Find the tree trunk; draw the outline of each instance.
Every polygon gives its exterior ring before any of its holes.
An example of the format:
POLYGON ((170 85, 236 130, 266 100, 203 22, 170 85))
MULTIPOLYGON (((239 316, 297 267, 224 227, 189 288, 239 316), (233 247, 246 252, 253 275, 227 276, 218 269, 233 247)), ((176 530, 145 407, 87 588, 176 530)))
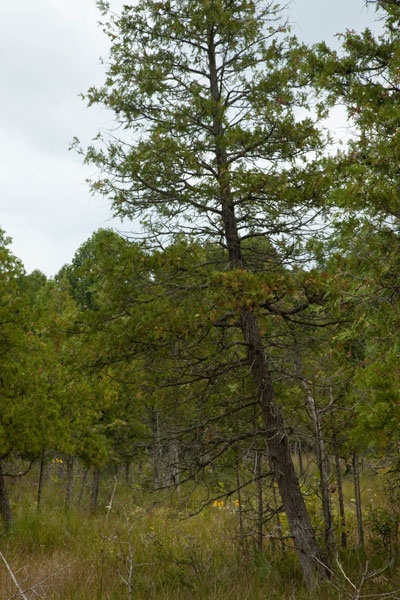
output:
POLYGON ((8 494, 4 479, 1 461, 0 464, 0 513, 5 531, 8 533, 10 529, 13 520, 12 513, 9 501, 8 494))
POLYGON ((72 503, 73 493, 74 474, 73 470, 74 464, 74 458, 70 455, 68 455, 66 461, 67 465, 66 478, 66 484, 65 507, 66 509, 70 509, 72 503))
POLYGON ((84 495, 86 484, 87 479, 89 471, 89 467, 85 467, 84 472, 82 476, 81 485, 78 500, 78 501, 79 506, 82 502, 84 495))
MULTIPOLYGON (((301 491, 290 451, 288 438, 281 413, 275 402, 275 391, 257 317, 251 309, 245 307, 241 309, 240 325, 247 351, 249 369, 256 387, 267 434, 267 441, 271 464, 274 470, 283 504, 305 581, 311 586, 317 579, 327 578, 327 570, 323 567, 321 555, 301 491)), ((228 253, 230 270, 245 270, 237 221, 230 183, 229 163, 224 138, 225 134, 217 67, 214 33, 210 30, 207 42, 209 67, 210 97, 213 102, 213 124, 214 150, 217 172, 216 178, 219 189, 222 222, 226 248, 228 253)))
POLYGON ((99 492, 100 476, 100 469, 97 467, 95 467, 93 473, 93 477, 91 490, 89 508, 91 512, 95 511, 97 507, 98 496, 99 492))
POLYGON ((241 322, 243 334, 247 347, 250 370, 257 388, 264 421, 267 432, 267 440, 271 463, 273 468, 294 544, 306 582, 311 585, 318 579, 327 577, 327 571, 323 565, 323 561, 303 498, 290 451, 288 436, 283 421, 282 415, 275 403, 275 394, 271 376, 255 315, 250 310, 242 309, 241 322))
POLYGON ((40 460, 39 476, 37 496, 37 511, 41 510, 40 509, 41 503, 44 484, 45 475, 46 467, 45 461, 46 453, 44 448, 42 448, 40 460))
POLYGON ((131 464, 129 460, 125 460, 124 466, 125 468, 125 481, 126 485, 129 485, 130 481, 130 470, 131 464))
POLYGON ((272 485, 273 498, 274 502, 274 508, 276 512, 276 523, 278 536, 280 539, 282 554, 286 554, 286 549, 285 542, 283 534, 281 521, 280 519, 280 515, 276 490, 276 483, 275 478, 272 485))
POLYGON ((257 502, 258 506, 257 515, 257 548, 261 553, 263 546, 263 500, 262 477, 262 454, 258 449, 256 452, 256 462, 257 484, 257 502))
POLYGON ((237 503, 239 522, 239 531, 240 543, 243 547, 244 539, 243 515, 243 510, 241 494, 240 468, 240 458, 239 451, 240 450, 236 449, 236 476, 237 498, 237 503))
POLYGON ((341 532, 341 544, 343 548, 347 546, 346 521, 346 517, 345 512, 343 490, 342 477, 340 463, 340 459, 337 447, 335 443, 335 464, 336 478, 338 494, 339 509, 341 532))
POLYGON ((152 415, 152 431, 153 439, 152 443, 153 463, 153 476, 154 486, 156 489, 160 487, 161 475, 161 453, 159 435, 159 416, 157 411, 154 411, 152 415))
POLYGON ((352 459, 353 473, 354 491, 355 497, 356 517, 357 523, 358 545, 360 549, 364 550, 364 536, 362 515, 362 511, 361 498, 359 477, 358 462, 358 458, 356 452, 353 452, 352 459))
POLYGON ((303 476, 305 471, 304 468, 303 458, 302 445, 300 438, 297 442, 297 452, 299 464, 299 474, 301 478, 303 476))
POLYGON ((317 408, 314 396, 312 394, 306 381, 302 378, 302 384, 310 410, 315 432, 315 444, 317 464, 320 475, 320 487, 324 520, 324 532, 325 542, 328 553, 328 557, 331 558, 332 554, 336 547, 336 542, 334 530, 334 523, 329 480, 329 460, 326 452, 321 423, 320 412, 317 408))
POLYGON ((168 448, 169 463, 169 467, 171 475, 172 482, 177 492, 178 498, 180 493, 180 480, 179 457, 179 450, 178 439, 174 438, 170 440, 168 448))
POLYGON ((59 459, 59 461, 57 464, 57 476, 60 480, 64 478, 64 474, 65 470, 64 468, 65 466, 65 462, 63 459, 59 459))

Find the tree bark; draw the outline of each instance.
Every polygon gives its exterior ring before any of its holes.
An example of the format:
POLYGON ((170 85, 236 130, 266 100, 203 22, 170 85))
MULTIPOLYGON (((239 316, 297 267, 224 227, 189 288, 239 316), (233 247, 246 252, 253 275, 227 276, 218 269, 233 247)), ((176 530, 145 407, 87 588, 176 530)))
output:
POLYGON ((241 492, 240 469, 240 458, 239 451, 240 450, 236 449, 236 476, 237 498, 237 503, 239 523, 239 531, 240 543, 242 547, 244 543, 244 537, 243 514, 243 510, 241 492))
POLYGON ((174 486, 177 492, 178 497, 180 493, 180 480, 179 457, 179 448, 178 439, 174 438, 170 440, 168 448, 169 463, 169 467, 171 475, 171 479, 174 486))
POLYGON ((306 381, 302 378, 302 384, 310 410, 311 416, 313 422, 315 435, 315 445, 317 464, 320 475, 320 487, 324 520, 324 534, 325 542, 328 553, 329 559, 336 547, 336 542, 334 530, 334 523, 329 480, 329 460, 326 452, 322 429, 320 412, 317 408, 315 399, 309 388, 306 381))
POLYGON ((305 471, 304 466, 303 458, 302 445, 301 440, 299 439, 296 446, 297 448, 297 452, 299 464, 299 474, 301 478, 303 476, 305 471))
POLYGON ((153 476, 154 486, 156 489, 160 487, 161 475, 161 452, 159 436, 159 416, 157 411, 154 411, 152 415, 152 431, 153 439, 152 443, 153 463, 153 476))
POLYGON ((41 503, 44 484, 45 474, 46 469, 45 458, 46 453, 44 448, 42 448, 40 460, 39 475, 38 487, 37 496, 37 511, 41 510, 40 509, 41 503))
POLYGON ((361 495, 359 478, 358 459, 356 452, 353 452, 352 459, 353 474, 354 490, 355 497, 356 517, 357 523, 358 545, 360 549, 364 550, 364 535, 362 513, 361 495))
POLYGON ((0 513, 5 531, 8 533, 10 529, 13 520, 12 513, 9 501, 8 494, 4 479, 1 461, 0 464, 0 513))
POLYGON ((250 310, 242 309, 242 330, 247 347, 250 370, 257 388, 264 421, 267 432, 267 440, 271 463, 273 468, 294 544, 305 580, 311 586, 316 580, 327 577, 327 571, 323 564, 323 560, 303 498, 290 452, 289 441, 281 413, 275 402, 275 392, 258 325, 255 315, 250 310))
POLYGON ((278 536, 280 540, 281 550, 282 550, 282 554, 286 554, 286 549, 285 542, 283 534, 281 521, 280 516, 278 501, 276 490, 276 483, 275 478, 272 483, 272 490, 273 494, 274 508, 276 512, 276 524, 278 536))
POLYGON ((80 505, 82 502, 84 495, 86 484, 87 479, 89 471, 89 467, 85 467, 82 477, 80 490, 78 498, 78 504, 80 505))
POLYGON ((342 476, 341 472, 340 459, 337 446, 335 443, 335 465, 336 477, 338 496, 339 509, 341 532, 341 546, 344 548, 347 544, 346 523, 346 519, 344 503, 343 488, 342 476))
POLYGON ((256 450, 256 462, 257 484, 257 502, 258 506, 257 523, 257 546, 259 551, 261 552, 263 547, 263 540, 264 536, 263 531, 263 500, 262 477, 262 455, 260 450, 256 450))
POLYGON ((95 466, 93 473, 93 477, 91 490, 89 508, 92 513, 96 510, 97 506, 99 490, 100 480, 100 468, 96 467, 95 466))
POLYGON ((127 459, 126 459, 124 464, 125 470, 125 481, 126 485, 129 485, 130 481, 130 470, 131 464, 129 460, 127 459))
POLYGON ((61 459, 60 458, 60 462, 57 463, 57 476, 60 480, 64 478, 65 466, 65 460, 61 459))
POLYGON ((65 503, 65 507, 67 510, 71 507, 73 495, 74 471, 73 472, 74 464, 74 459, 72 455, 68 455, 66 461, 67 466, 66 479, 66 488, 65 503))

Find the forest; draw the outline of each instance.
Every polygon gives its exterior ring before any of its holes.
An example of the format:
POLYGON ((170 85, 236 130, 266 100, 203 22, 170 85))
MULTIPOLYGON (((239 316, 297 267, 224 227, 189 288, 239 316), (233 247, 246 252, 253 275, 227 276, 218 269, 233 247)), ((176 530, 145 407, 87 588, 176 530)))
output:
POLYGON ((76 137, 71 146, 95 174, 88 183, 91 193, 106 199, 115 215, 132 220, 132 234, 98 229, 52 279, 37 270, 27 274, 21 261, 11 251, 8 233, 0 229, 0 595, 2 599, 112 600, 117 599, 202 600, 348 598, 400 598, 400 360, 400 1, 371 0, 380 30, 343 31, 336 51, 323 42, 309 47, 293 36, 284 9, 271 0, 145 0, 125 5, 120 15, 104 0, 97 1, 111 45, 102 86, 88 88, 84 102, 108 110, 113 124, 85 148, 76 137), (347 115, 347 139, 326 127, 330 111, 344 105, 347 115))

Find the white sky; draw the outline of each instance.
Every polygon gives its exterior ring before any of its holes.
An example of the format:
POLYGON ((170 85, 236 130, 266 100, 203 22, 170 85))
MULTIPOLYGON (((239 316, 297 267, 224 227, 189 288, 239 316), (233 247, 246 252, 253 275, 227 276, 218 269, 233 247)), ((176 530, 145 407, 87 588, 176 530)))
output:
MULTIPOLYGON (((38 268, 51 277, 66 263, 70 262, 77 248, 98 228, 111 226, 126 230, 127 226, 113 219, 106 200, 91 197, 85 180, 94 170, 82 165, 79 156, 67 150, 74 135, 78 136, 85 147, 102 126, 106 126, 109 115, 97 108, 87 109, 85 104, 78 96, 92 85, 103 83, 104 68, 99 61, 99 56, 108 57, 108 40, 97 25, 100 16, 93 0, 0 0, 0 70, 1 78, 0 111, 0 226, 13 240, 12 250, 23 262, 28 272, 38 268)), ((331 45, 337 44, 335 34, 348 28, 359 30, 367 26, 374 26, 375 12, 364 7, 364 0, 293 0, 289 13, 296 34, 303 41, 314 42, 324 39, 331 45)), ((111 7, 118 12, 124 1, 120 0, 111 0, 111 7)))

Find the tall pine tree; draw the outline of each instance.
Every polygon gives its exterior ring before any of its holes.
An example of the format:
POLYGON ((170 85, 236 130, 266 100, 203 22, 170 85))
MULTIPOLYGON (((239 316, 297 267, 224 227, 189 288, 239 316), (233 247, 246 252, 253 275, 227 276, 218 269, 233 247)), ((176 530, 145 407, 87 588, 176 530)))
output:
MULTIPOLYGON (((307 293, 295 303, 283 285, 270 292, 271 274, 287 265, 304 260, 304 241, 312 232, 325 183, 318 166, 312 159, 322 148, 320 136, 308 112, 308 80, 302 71, 302 58, 307 50, 289 35, 276 4, 268 0, 145 0, 133 6, 125 6, 120 17, 112 16, 106 28, 112 43, 110 63, 104 87, 90 89, 87 96, 89 104, 102 104, 114 112, 117 128, 98 146, 90 146, 85 153, 86 161, 100 167, 105 176, 92 183, 92 189, 110 198, 116 215, 140 218, 149 238, 163 244, 176 231, 222 246, 218 271, 226 271, 227 312, 235 305, 233 318, 219 320, 240 332, 248 368, 263 414, 270 457, 304 576, 308 583, 325 574, 320 553, 292 463, 287 432, 276 396, 268 337, 263 334, 260 324, 260 313, 295 314, 307 308, 314 300, 307 293), (265 281, 265 302, 249 300, 248 288, 260 284, 260 275, 265 281), (267 244, 257 243, 260 238, 267 239, 267 244), (282 306, 287 297, 290 308, 282 306)), ((107 14, 108 2, 99 2, 99 7, 107 14)))

